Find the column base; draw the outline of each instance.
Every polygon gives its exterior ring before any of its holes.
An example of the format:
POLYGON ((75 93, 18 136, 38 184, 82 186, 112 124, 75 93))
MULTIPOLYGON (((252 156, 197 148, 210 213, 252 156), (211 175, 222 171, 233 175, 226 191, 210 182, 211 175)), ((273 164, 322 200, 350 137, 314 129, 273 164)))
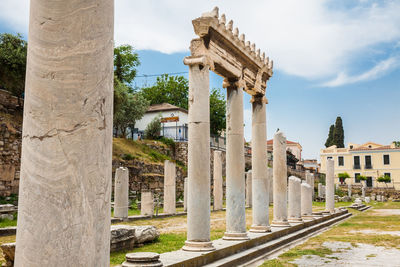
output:
POLYGON ((288 221, 281 221, 273 220, 271 224, 271 227, 282 228, 290 227, 290 225, 288 221))
POLYGON ((207 251, 211 251, 215 250, 215 248, 212 243, 211 241, 185 241, 185 245, 182 248, 182 250, 187 251, 198 252, 207 251))
POLYGON ((292 218, 288 218, 288 222, 291 223, 297 223, 295 224, 303 223, 303 221, 301 217, 300 218, 294 217, 292 218))
POLYGON ((250 230, 248 231, 255 233, 260 233, 271 232, 271 227, 269 226, 253 225, 252 225, 250 230))
POLYGON ((302 215, 303 222, 304 221, 311 221, 317 219, 312 215, 302 215))
POLYGON ((226 231, 222 239, 225 240, 239 241, 242 240, 248 240, 249 238, 246 232, 244 233, 227 232, 226 231))
POLYGON ((326 216, 334 213, 335 212, 331 212, 326 210, 322 212, 322 215, 326 216))

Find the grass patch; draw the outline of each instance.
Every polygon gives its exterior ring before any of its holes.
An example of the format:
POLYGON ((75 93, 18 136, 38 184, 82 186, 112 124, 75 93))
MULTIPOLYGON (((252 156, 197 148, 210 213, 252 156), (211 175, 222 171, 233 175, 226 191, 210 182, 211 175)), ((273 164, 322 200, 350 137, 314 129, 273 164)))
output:
POLYGON ((378 255, 374 254, 370 254, 365 256, 368 258, 376 257, 378 255))
POLYGON ((286 267, 297 266, 297 265, 282 261, 282 260, 277 259, 273 259, 271 260, 266 261, 259 267, 286 267))
POLYGON ((296 258, 298 258, 304 255, 315 255, 320 257, 324 257, 333 253, 333 251, 328 248, 322 247, 311 249, 307 248, 303 249, 300 247, 301 248, 296 248, 289 250, 289 251, 282 254, 278 257, 287 260, 292 260, 296 258))

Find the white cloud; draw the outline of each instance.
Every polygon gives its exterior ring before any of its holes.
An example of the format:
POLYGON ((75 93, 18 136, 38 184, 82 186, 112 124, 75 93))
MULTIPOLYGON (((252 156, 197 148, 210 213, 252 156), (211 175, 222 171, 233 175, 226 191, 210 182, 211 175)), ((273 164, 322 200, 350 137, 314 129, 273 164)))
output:
POLYGON ((392 57, 378 63, 374 67, 367 71, 361 74, 353 76, 349 76, 343 72, 339 73, 337 77, 330 81, 323 83, 322 86, 331 87, 341 86, 347 84, 351 84, 359 82, 377 79, 385 74, 389 71, 392 70, 400 65, 399 57, 392 57))
MULTIPOLYGON (((326 79, 344 71, 351 69, 352 63, 380 44, 397 44, 400 40, 400 2, 395 0, 379 1, 364 1, 354 2, 353 8, 332 8, 338 0, 286 0, 276 1, 272 0, 262 1, 250 0, 245 3, 239 0, 193 1, 182 0, 115 0, 115 38, 117 44, 128 43, 132 44, 138 49, 149 49, 167 53, 187 51, 191 40, 194 36, 191 20, 210 10, 217 4, 220 8, 220 13, 226 13, 228 20, 233 18, 236 26, 246 34, 246 39, 253 41, 274 60, 276 68, 289 74, 311 79, 326 79)), ((7 23, 16 30, 26 34, 28 22, 28 0, 0 0, 0 23, 7 23)))

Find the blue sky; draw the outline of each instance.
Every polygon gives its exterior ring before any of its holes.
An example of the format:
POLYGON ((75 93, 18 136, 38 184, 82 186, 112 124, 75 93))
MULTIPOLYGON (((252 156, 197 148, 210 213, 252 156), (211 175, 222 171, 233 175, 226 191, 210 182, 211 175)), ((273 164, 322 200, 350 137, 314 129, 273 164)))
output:
MULTIPOLYGON (((337 116, 342 116, 345 133, 345 142, 362 143, 369 141, 385 144, 400 138, 400 1, 392 0, 302 0, 263 1, 249 0, 245 4, 238 0, 189 1, 181 0, 116 0, 115 19, 115 39, 117 45, 128 43, 137 48, 142 63, 138 70, 138 75, 147 75, 176 72, 187 72, 187 67, 182 64, 183 57, 189 54, 188 47, 194 35, 190 21, 218 4, 221 14, 226 12, 227 20, 234 19, 234 27, 238 26, 240 32, 246 33, 246 38, 255 42, 258 47, 274 60, 274 75, 268 83, 267 94, 269 101, 267 108, 268 138, 272 137, 277 128, 283 130, 289 140, 300 142, 303 147, 303 158, 319 158, 319 150, 325 142, 330 124, 334 123, 337 116)), ((26 38, 28 29, 29 0, 0 0, 0 32, 19 32, 26 38)), ((248 97, 245 93, 244 103, 245 113, 245 138, 251 140, 251 109, 248 97)), ((221 88, 222 79, 212 73, 210 87, 221 88)), ((152 84, 156 78, 136 78, 136 85, 152 84)))

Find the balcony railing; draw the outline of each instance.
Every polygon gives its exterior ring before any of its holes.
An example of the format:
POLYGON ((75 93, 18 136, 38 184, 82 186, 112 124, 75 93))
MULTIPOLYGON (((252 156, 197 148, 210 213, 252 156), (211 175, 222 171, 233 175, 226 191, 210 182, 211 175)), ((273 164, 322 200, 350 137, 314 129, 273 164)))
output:
POLYGON ((353 165, 353 169, 361 169, 361 165, 353 165))
POLYGON ((367 164, 369 165, 365 165, 365 169, 373 169, 372 164, 367 164))

